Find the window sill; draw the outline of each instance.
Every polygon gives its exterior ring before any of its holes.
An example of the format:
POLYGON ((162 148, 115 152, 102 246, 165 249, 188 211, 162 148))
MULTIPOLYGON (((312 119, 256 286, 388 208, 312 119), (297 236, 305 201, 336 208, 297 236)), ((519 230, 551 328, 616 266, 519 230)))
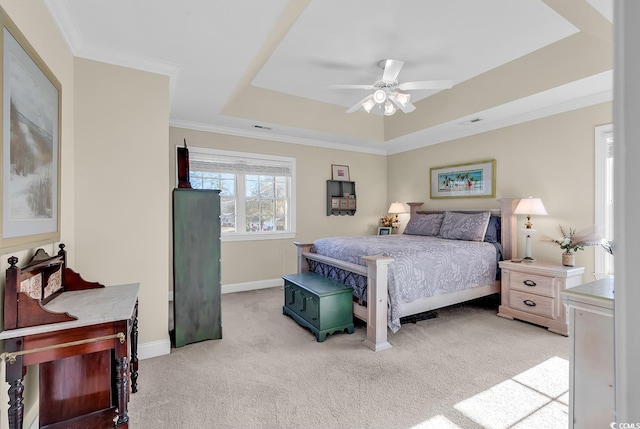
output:
POLYGON ((224 242, 249 241, 270 240, 277 240, 294 239, 296 235, 294 232, 289 232, 287 233, 263 233, 241 234, 230 234, 221 236, 221 241, 224 242))

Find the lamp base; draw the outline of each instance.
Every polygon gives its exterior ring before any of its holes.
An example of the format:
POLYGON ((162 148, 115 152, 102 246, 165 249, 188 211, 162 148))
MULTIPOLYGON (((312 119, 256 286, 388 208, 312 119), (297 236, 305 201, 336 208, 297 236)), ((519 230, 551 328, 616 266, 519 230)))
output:
POLYGON ((530 233, 527 233, 525 245, 525 257, 521 259, 524 262, 528 262, 530 263, 535 261, 535 259, 531 257, 531 238, 530 233))

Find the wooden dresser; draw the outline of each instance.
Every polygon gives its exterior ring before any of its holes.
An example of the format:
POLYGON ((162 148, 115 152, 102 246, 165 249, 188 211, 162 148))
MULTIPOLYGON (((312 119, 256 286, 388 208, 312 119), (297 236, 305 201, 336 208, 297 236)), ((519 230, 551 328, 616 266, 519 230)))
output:
POLYGON ((172 341, 175 347, 179 348, 191 343, 222 338, 221 307, 221 271, 220 267, 221 249, 220 190, 177 188, 173 192, 173 314, 174 328, 171 334, 172 341))
POLYGON ((501 304, 497 315, 510 319, 517 319, 547 327, 549 331, 567 336, 568 331, 565 307, 562 300, 561 291, 581 284, 584 267, 568 267, 543 261, 527 262, 501 261, 499 265, 501 269, 501 304))
POLYGON ((128 408, 129 394, 137 391, 137 300, 139 284, 131 284, 105 287, 98 283, 87 282, 66 266, 64 249, 62 244, 58 256, 50 257, 40 249, 26 266, 18 269, 16 257, 10 257, 5 290, 5 330, 0 333, 0 340, 5 340, 5 350, 1 357, 6 367, 6 380, 9 385, 9 404, 8 417, 10 429, 21 429, 23 425, 23 381, 28 365, 39 365, 39 428, 128 428, 128 408))

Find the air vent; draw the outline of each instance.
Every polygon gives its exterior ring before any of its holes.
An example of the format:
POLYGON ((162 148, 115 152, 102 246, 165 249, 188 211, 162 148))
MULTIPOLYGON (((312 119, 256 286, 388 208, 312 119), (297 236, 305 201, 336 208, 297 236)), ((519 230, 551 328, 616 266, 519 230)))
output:
POLYGON ((482 119, 478 117, 475 118, 461 122, 460 121, 459 125, 467 125, 475 123, 482 121, 482 119))
POLYGON ((265 130, 269 130, 273 129, 271 127, 255 124, 252 126, 257 129, 265 130))

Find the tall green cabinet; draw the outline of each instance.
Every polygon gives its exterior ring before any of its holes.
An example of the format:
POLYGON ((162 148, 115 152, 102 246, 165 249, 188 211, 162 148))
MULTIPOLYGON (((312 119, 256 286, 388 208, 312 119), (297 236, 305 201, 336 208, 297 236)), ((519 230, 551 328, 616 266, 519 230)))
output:
POLYGON ((185 188, 175 188, 173 192, 173 231, 174 329, 172 337, 175 348, 199 341, 222 338, 221 315, 221 285, 220 266, 221 248, 220 203, 219 190, 204 190, 185 188))

